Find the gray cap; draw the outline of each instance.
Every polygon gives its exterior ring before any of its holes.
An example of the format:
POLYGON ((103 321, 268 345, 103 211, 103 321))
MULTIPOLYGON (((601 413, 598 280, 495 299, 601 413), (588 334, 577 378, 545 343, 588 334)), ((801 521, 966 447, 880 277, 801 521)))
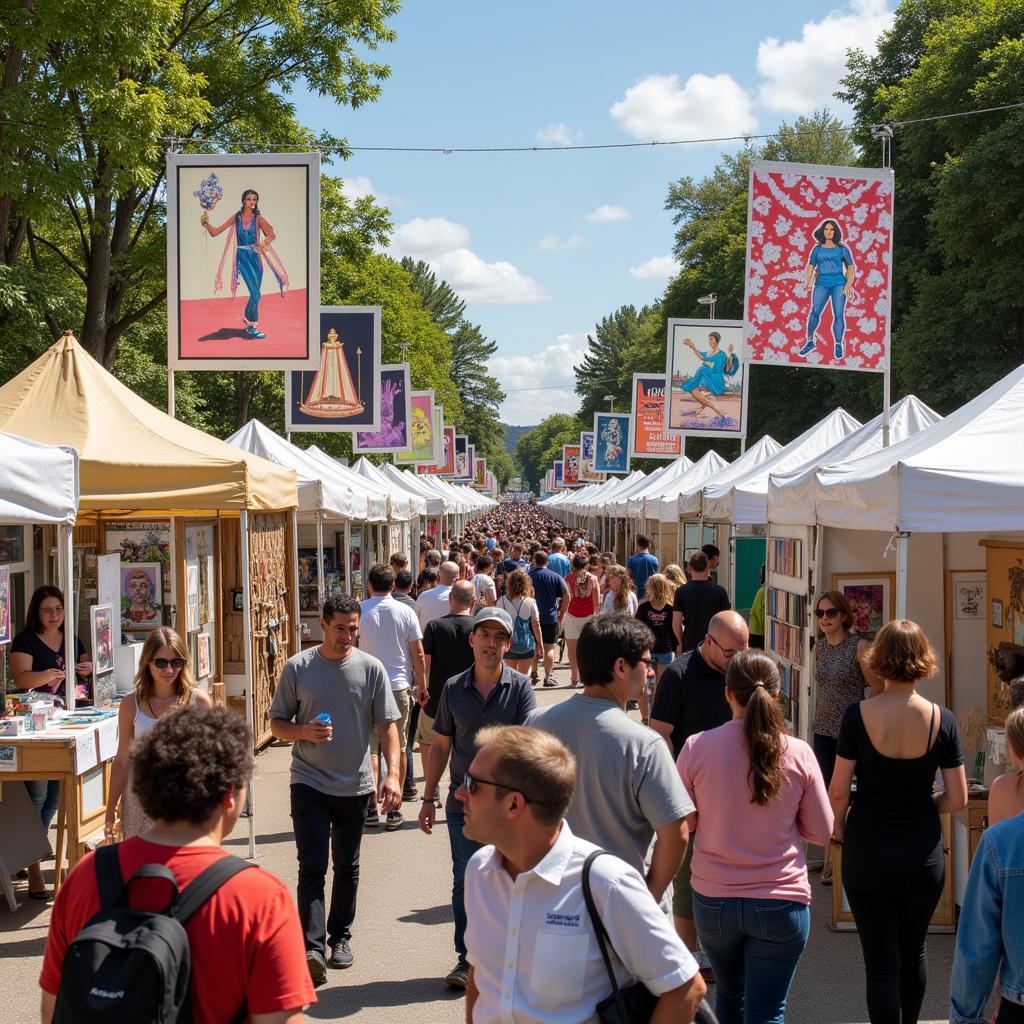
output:
POLYGON ((513 624, 511 616, 506 610, 493 606, 479 608, 474 615, 472 629, 474 630, 483 623, 489 621, 496 621, 502 625, 507 631, 510 637, 513 635, 513 624))

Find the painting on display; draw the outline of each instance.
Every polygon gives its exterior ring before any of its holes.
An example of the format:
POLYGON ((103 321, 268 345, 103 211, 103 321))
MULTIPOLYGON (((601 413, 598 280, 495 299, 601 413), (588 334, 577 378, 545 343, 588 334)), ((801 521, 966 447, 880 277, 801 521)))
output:
POLYGON ((580 483, 600 482, 604 477, 593 469, 594 453, 594 435, 593 431, 580 432, 580 483))
POLYGON ((199 680, 207 679, 211 674, 211 638, 209 634, 202 632, 194 634, 193 657, 193 667, 195 678, 199 680))
POLYGON ((556 490, 561 489, 564 485, 563 472, 564 468, 564 464, 563 460, 554 460, 552 470, 553 475, 552 479, 553 489, 556 490))
POLYGON ((843 593, 850 605, 853 618, 852 633, 864 638, 873 639, 880 629, 895 617, 895 573, 873 573, 869 574, 832 574, 832 590, 843 593))
POLYGON ((195 565, 198 575, 198 614, 200 624, 211 622, 214 617, 214 597, 216 586, 214 551, 214 528, 212 524, 185 527, 185 557, 187 562, 195 565))
MULTIPOLYGON (((319 595, 320 582, 316 548, 298 548, 298 586, 300 606, 300 612, 305 613, 314 612, 318 613, 321 609, 319 595)), ((329 548, 324 548, 324 576, 325 596, 329 596, 332 582, 341 575, 335 567, 336 551, 329 548)), ((344 560, 341 554, 339 563, 344 560)))
POLYGON ((167 161, 168 367, 173 370, 229 370, 315 369, 321 354, 318 340, 320 260, 320 159, 318 154, 171 154, 167 161))
POLYGON ((836 167, 753 161, 750 170, 744 316, 747 359, 754 363, 786 364, 881 372, 887 367, 889 349, 894 201, 894 179, 892 170, 836 167))
POLYGON ((682 454, 682 438, 677 434, 667 433, 665 428, 667 376, 663 374, 649 374, 633 373, 630 445, 630 457, 676 459, 682 454))
POLYGON ((379 397, 380 411, 380 430, 373 432, 356 431, 353 436, 353 453, 360 454, 410 452, 412 448, 411 427, 410 373, 408 364, 388 364, 381 367, 381 380, 379 397))
POLYGON ((10 573, 9 566, 0 566, 0 644, 8 644, 12 639, 10 607, 10 573))
POLYGON ((412 391, 410 395, 411 415, 411 447, 408 452, 397 453, 393 455, 394 464, 400 466, 412 466, 434 462, 434 390, 412 391))
POLYGON ((430 465, 418 466, 416 470, 418 474, 427 475, 453 476, 455 471, 455 427, 443 426, 442 431, 442 459, 437 465, 430 465))
POLYGON ((164 625, 163 604, 160 596, 162 592, 162 568, 160 562, 146 562, 126 563, 122 561, 120 569, 121 583, 120 587, 122 632, 154 629, 164 625))
POLYGON ((381 308, 377 306, 325 306, 319 310, 318 358, 315 369, 292 372, 286 375, 286 430, 293 432, 348 431, 358 429, 374 432, 380 430, 381 354, 381 308))
POLYGON ((563 482, 566 487, 576 487, 580 482, 580 445, 563 445, 563 482))
POLYGON ((615 474, 627 474, 629 470, 630 426, 630 415, 619 413, 603 413, 599 412, 594 414, 595 453, 594 468, 597 472, 615 474))
POLYGON ((666 431, 677 431, 689 436, 742 436, 745 432, 747 398, 745 384, 743 326, 741 321, 731 321, 670 318, 667 326, 666 373, 671 385, 666 397, 664 422, 666 431))
POLYGON ((456 480, 467 480, 471 478, 471 472, 469 462, 469 449, 468 436, 455 434, 455 465, 453 477, 456 480))
POLYGON ((488 484, 487 460, 483 458, 474 458, 474 466, 473 487, 479 489, 486 489, 488 484))
POLYGON ((169 603, 171 583, 170 522, 166 521, 142 521, 104 522, 106 553, 118 553, 121 563, 159 562, 162 570, 163 603, 169 603))
POLYGON ((113 607, 109 605, 94 605, 90 611, 90 628, 93 671, 97 677, 113 671, 114 667, 113 646, 113 607))
POLYGON ((986 585, 984 581, 957 580, 955 591, 955 619, 984 619, 986 615, 986 585))
POLYGON ((185 567, 186 632, 193 632, 200 628, 200 619, 199 568, 197 563, 193 560, 187 560, 185 567))

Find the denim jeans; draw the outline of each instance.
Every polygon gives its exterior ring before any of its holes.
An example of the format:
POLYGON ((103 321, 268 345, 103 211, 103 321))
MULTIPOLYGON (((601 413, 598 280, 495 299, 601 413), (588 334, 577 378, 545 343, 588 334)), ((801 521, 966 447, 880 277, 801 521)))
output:
POLYGON ((369 794, 358 796, 330 796, 302 783, 291 784, 291 813, 298 857, 297 905, 307 950, 323 953, 328 935, 331 943, 351 937, 351 926, 355 916, 359 873, 359 854, 369 794), (334 866, 330 911, 325 923, 325 884, 329 853, 334 866))
POLYGON ((826 788, 830 785, 836 761, 838 740, 835 738, 816 733, 812 734, 812 748, 819 765, 826 788))
POLYGON ((447 812, 446 816, 453 866, 452 902, 455 926, 455 946, 459 958, 465 961, 466 955, 465 935, 466 925, 466 914, 464 896, 464 880, 465 870, 470 858, 483 845, 465 837, 463 830, 465 816, 463 812, 447 812))
POLYGON ((60 793, 60 782, 56 780, 27 780, 24 784, 31 800, 39 814, 45 831, 49 832, 54 817, 58 809, 60 793))
POLYGON ((716 1013, 720 1024, 782 1024, 787 998, 799 960, 809 937, 810 915, 808 905, 786 900, 705 897, 695 891, 693 895, 694 920, 699 938, 716 976, 716 1013))

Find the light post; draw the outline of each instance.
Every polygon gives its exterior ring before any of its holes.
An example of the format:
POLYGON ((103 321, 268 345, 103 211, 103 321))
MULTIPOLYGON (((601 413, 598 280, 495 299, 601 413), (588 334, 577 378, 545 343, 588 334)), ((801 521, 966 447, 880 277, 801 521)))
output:
POLYGON ((603 400, 609 402, 609 412, 613 412, 614 400, 614 395, 603 395, 603 400))
POLYGON ((717 292, 711 292, 698 298, 697 303, 709 307, 709 318, 714 321, 715 315, 715 305, 717 301, 717 292))

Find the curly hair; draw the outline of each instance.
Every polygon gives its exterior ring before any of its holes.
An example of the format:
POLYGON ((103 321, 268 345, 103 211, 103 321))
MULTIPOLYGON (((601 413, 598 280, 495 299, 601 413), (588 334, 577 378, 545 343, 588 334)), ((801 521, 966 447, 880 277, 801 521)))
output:
POLYGON ((882 627, 868 652, 866 666, 883 680, 902 683, 912 683, 933 676, 937 669, 937 661, 934 650, 922 628, 911 620, 894 620, 882 627))
POLYGON ((515 599, 529 597, 532 591, 531 579, 525 570, 518 568, 507 574, 506 579, 506 595, 511 599, 515 599))
POLYGON ((131 755, 131 774, 133 789, 147 815, 155 820, 201 825, 210 818, 226 794, 244 786, 253 768, 252 738, 246 722, 239 714, 222 707, 189 707, 175 710, 161 717, 153 728, 133 744, 131 755))
POLYGON ((648 577, 646 585, 645 597, 654 607, 659 608, 672 603, 674 595, 675 586, 669 580, 667 576, 661 573, 655 573, 648 577))

